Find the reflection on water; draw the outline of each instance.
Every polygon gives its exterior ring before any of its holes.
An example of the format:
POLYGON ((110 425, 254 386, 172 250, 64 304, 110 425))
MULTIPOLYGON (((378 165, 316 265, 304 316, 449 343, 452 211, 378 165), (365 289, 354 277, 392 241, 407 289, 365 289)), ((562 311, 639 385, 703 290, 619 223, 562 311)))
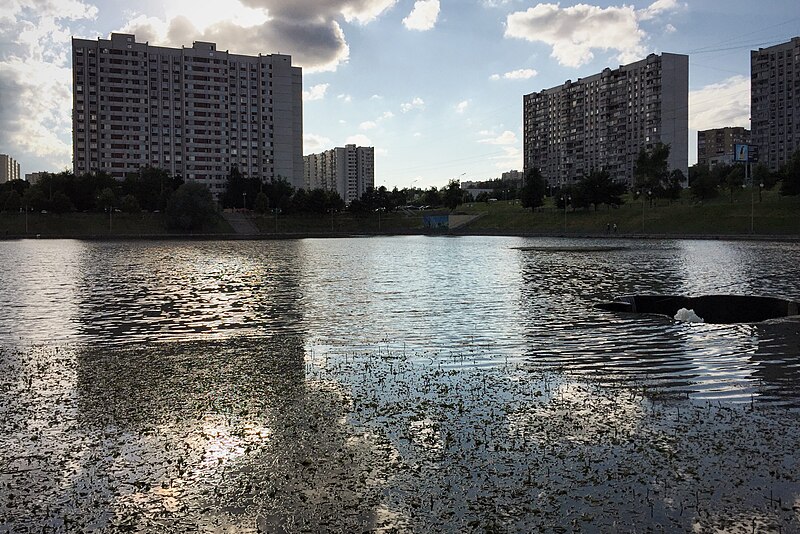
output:
MULTIPOLYGON (((466 355, 472 366, 492 366, 509 359, 603 377, 605 381, 644 385, 657 395, 797 403, 793 383, 798 379, 798 328, 791 322, 744 325, 683 324, 658 316, 631 317, 592 309, 593 303, 626 293, 696 294, 721 293, 772 295, 800 300, 799 245, 783 243, 691 241, 613 242, 620 250, 570 252, 563 241, 545 239, 400 237, 386 238, 257 242, 122 242, 34 241, 0 242, 0 299, 7 304, 0 309, 1 342, 17 345, 71 341, 120 345, 153 341, 224 339, 237 336, 299 336, 307 347, 344 354, 379 346, 449 356, 466 355)), ((596 241, 575 239, 566 244, 575 247, 597 245, 596 241)))

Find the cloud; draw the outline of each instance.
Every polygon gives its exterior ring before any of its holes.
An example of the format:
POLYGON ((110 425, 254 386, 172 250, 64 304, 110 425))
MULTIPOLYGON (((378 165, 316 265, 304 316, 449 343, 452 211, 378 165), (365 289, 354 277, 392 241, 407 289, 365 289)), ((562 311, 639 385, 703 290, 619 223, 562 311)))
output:
POLYGON ((494 74, 490 76, 490 80, 496 81, 501 79, 516 80, 524 80, 532 78, 538 75, 537 71, 533 69, 519 69, 513 71, 507 72, 501 75, 499 74, 494 74))
POLYGON ((336 98, 346 103, 348 103, 352 102, 352 96, 348 94, 339 94, 336 98))
POLYGON ((677 29, 674 25, 670 24, 667 24, 664 29, 664 32, 668 34, 674 33, 678 30, 677 29))
POLYGON ((313 86, 307 91, 303 91, 303 97, 304 101, 323 100, 330 85, 326 83, 327 84, 318 84, 313 86))
POLYGON ((303 137, 304 147, 304 153, 307 154, 319 153, 330 148, 331 140, 328 138, 317 134, 305 133, 303 137))
POLYGON ((362 134, 358 134, 347 137, 344 144, 353 144, 364 147, 369 146, 373 146, 372 141, 366 136, 362 134))
POLYGON ((695 130, 703 130, 728 126, 744 126, 749 128, 750 106, 750 77, 737 75, 717 83, 711 84, 689 93, 689 128, 695 130))
POLYGON ((637 14, 640 20, 650 20, 666 12, 674 10, 678 8, 678 4, 677 0, 657 0, 646 8, 637 12, 637 14))
POLYGON ((360 124, 359 127, 360 130, 369 130, 373 129, 377 127, 377 122, 373 121, 365 121, 360 124))
POLYGON ((71 95, 72 75, 70 65, 70 24, 93 20, 97 15, 97 8, 77 0, 52 0, 32 3, 13 0, 2 2, 2 14, 0 18, 0 129, 0 146, 17 160, 33 161, 43 167, 63 169, 71 164, 71 95))
POLYGON ((206 3, 200 10, 189 0, 166 0, 164 19, 136 16, 120 30, 136 34, 139 41, 144 37, 152 44, 177 47, 199 40, 215 42, 222 49, 250 55, 279 52, 293 55, 293 64, 301 66, 309 72, 334 70, 349 58, 349 50, 340 21, 368 24, 393 6, 397 0, 331 0, 324 2, 309 0, 231 0, 219 3, 206 3))
POLYGON ((414 5, 412 12, 407 17, 403 19, 403 23, 406 28, 410 30, 422 31, 426 31, 434 28, 437 21, 440 10, 440 4, 439 0, 417 0, 414 5))
POLYGON ((410 102, 401 104, 401 112, 406 113, 413 110, 425 110, 425 104, 422 98, 416 97, 410 102))
POLYGON ((460 102, 456 105, 456 112, 460 114, 463 114, 469 106, 470 102, 469 100, 465 100, 460 102))
POLYGON ((552 56, 563 66, 578 67, 592 60, 594 56, 593 50, 616 50, 621 62, 628 62, 644 55, 644 49, 641 43, 646 34, 639 28, 637 14, 633 7, 627 6, 602 8, 602 7, 580 4, 562 9, 559 4, 539 4, 525 11, 515 12, 508 15, 505 36, 535 42, 544 42, 552 47, 552 56))
MULTIPOLYGON (((520 144, 516 134, 512 131, 506 130, 501 134, 497 136, 489 137, 485 137, 479 140, 479 143, 495 145, 515 145, 520 144)), ((489 132, 483 131, 480 135, 489 135, 489 132)))

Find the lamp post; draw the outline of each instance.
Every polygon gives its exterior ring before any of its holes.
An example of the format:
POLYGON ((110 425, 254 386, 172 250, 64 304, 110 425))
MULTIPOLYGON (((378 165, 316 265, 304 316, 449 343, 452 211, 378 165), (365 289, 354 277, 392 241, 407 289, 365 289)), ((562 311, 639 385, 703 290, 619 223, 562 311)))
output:
MULTIPOLYGON (((645 231, 645 192, 643 191, 641 192, 637 191, 637 195, 641 195, 642 201, 642 233, 646 232, 645 231)), ((649 200, 651 193, 650 189, 646 193, 648 200, 649 200)))
POLYGON ((571 195, 562 195, 561 198, 564 204, 564 232, 566 235, 567 229, 567 207, 568 203, 571 203, 571 195))
POLYGON ((243 192, 243 210, 246 210, 246 201, 247 191, 243 192))

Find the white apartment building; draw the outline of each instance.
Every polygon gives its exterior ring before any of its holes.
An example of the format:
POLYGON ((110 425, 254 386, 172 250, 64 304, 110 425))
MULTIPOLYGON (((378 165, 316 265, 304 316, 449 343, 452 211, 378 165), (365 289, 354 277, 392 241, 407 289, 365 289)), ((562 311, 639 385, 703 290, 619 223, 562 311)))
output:
POLYGON ((751 51, 751 139, 753 144, 758 147, 759 162, 768 166, 770 170, 776 171, 789 161, 793 153, 800 148, 800 37, 794 37, 791 41, 756 51, 751 51))
POLYGON ((305 186, 306 190, 321 189, 338 192, 347 205, 353 200, 358 199, 369 188, 374 186, 374 147, 358 147, 352 143, 343 147, 339 147, 317 154, 308 155, 304 157, 304 166, 305 186))
POLYGON ((650 54, 647 58, 612 70, 608 68, 599 73, 573 82, 569 80, 562 85, 524 96, 524 169, 538 168, 550 186, 568 185, 594 170, 607 170, 614 180, 632 183, 636 157, 642 148, 649 149, 659 142, 670 145, 669 167, 688 174, 688 56, 665 53, 660 55, 650 54))
POLYGON ((215 43, 195 42, 191 47, 167 48, 136 42, 134 34, 112 34, 110 39, 87 40, 72 38, 73 81, 73 170, 77 174, 104 170, 119 180, 145 166, 162 168, 187 180, 205 183, 216 196, 222 191, 232 166, 236 165, 243 174, 266 181, 280 176, 297 188, 303 185, 302 128, 302 69, 291 65, 291 56, 280 54, 249 56, 217 50, 215 43))
POLYGON ((8 155, 4 154, 0 154, 0 183, 4 183, 8 181, 20 179, 20 164, 15 159, 8 155))

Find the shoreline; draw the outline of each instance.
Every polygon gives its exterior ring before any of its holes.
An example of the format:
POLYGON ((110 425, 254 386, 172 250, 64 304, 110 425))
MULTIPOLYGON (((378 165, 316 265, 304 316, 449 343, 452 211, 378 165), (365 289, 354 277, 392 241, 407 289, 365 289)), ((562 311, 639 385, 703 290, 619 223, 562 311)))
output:
POLYGON ((92 234, 14 234, 0 235, 0 241, 39 240, 125 241, 268 241, 273 240, 277 241, 301 239, 328 239, 419 236, 434 237, 506 237, 615 240, 698 240, 721 241, 755 241, 800 242, 800 235, 788 234, 654 234, 620 233, 616 234, 594 233, 573 233, 511 232, 499 231, 445 232, 421 232, 417 231, 395 232, 303 232, 244 234, 226 233, 214 234, 203 233, 193 234, 116 234, 112 235, 92 234))

